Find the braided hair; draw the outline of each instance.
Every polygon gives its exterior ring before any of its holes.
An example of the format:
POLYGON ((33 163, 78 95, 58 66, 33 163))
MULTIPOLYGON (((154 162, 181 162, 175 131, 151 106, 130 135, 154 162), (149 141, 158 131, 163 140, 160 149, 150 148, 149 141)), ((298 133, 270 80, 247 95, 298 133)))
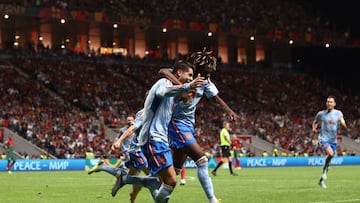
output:
POLYGON ((212 51, 206 51, 206 47, 203 47, 205 48, 201 51, 192 53, 187 57, 187 61, 188 61, 193 64, 196 68, 196 73, 200 73, 201 75, 209 77, 211 73, 215 72, 216 71, 217 63, 217 59, 213 56, 212 55, 212 51))

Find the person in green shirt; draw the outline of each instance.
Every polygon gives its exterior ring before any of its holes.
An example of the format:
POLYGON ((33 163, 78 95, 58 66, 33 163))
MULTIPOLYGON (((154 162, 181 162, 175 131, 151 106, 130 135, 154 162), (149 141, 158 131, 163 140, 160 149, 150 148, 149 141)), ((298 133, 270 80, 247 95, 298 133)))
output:
POLYGON ((11 170, 11 169, 14 165, 16 162, 16 157, 14 153, 13 146, 14 148, 14 142, 11 135, 10 135, 6 141, 4 147, 6 151, 7 168, 8 173, 12 173, 11 170))
POLYGON ((230 174, 230 175, 234 176, 238 176, 238 174, 234 173, 232 169, 232 157, 230 152, 231 148, 230 129, 230 124, 228 121, 224 121, 223 123, 223 127, 220 132, 220 144, 222 159, 211 173, 215 176, 217 175, 217 170, 220 166, 221 167, 225 160, 227 160, 229 166, 230 174))

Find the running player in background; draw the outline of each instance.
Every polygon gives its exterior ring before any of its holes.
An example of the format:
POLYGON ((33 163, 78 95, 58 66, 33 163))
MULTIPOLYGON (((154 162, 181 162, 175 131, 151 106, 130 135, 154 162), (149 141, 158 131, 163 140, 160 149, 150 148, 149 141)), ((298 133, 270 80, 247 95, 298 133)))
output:
POLYGON ((14 165, 16 162, 16 157, 14 153, 14 142, 12 138, 12 135, 10 135, 6 141, 4 147, 4 148, 6 152, 7 167, 7 171, 8 173, 12 173, 11 169, 14 165))
POLYGON ((327 174, 331 160, 334 156, 336 151, 337 145, 337 135, 340 125, 346 129, 347 127, 346 123, 344 119, 343 114, 340 110, 335 109, 336 103, 334 96, 328 96, 326 101, 326 105, 327 109, 320 111, 316 114, 315 118, 312 124, 312 129, 314 133, 319 133, 319 142, 326 154, 325 162, 322 171, 318 184, 323 188, 327 188, 325 181, 327 178, 327 174))

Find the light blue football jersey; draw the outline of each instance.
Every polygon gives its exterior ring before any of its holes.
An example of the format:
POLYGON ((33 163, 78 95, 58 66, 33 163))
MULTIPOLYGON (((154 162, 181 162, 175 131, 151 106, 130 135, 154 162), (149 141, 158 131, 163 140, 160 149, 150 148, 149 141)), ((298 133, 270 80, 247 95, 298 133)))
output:
POLYGON ((337 136, 338 128, 340 124, 340 119, 344 118, 343 117, 343 113, 339 110, 333 109, 333 110, 329 112, 328 110, 319 111, 315 117, 315 120, 320 123, 321 123, 321 126, 319 130, 320 134, 319 135, 319 140, 322 141, 333 143, 337 143, 337 136))
POLYGON ((175 107, 173 112, 172 119, 178 122, 182 122, 187 125, 190 126, 195 126, 195 118, 196 106, 200 101, 204 94, 208 98, 210 98, 216 96, 219 92, 217 88, 214 83, 211 82, 210 79, 207 79, 204 84, 200 87, 196 88, 196 91, 194 96, 193 94, 193 99, 187 104, 182 101, 176 103, 175 107))
POLYGON ((140 150, 140 146, 138 142, 138 138, 141 127, 142 127, 144 114, 144 109, 140 109, 136 114, 135 120, 133 122, 132 120, 132 125, 136 127, 133 138, 132 138, 130 146, 130 150, 140 150))
POLYGON ((138 140, 140 145, 143 145, 148 142, 159 142, 168 143, 168 125, 171 119, 175 101, 175 96, 178 96, 190 89, 190 84, 186 83, 182 85, 173 85, 172 82, 165 78, 161 78, 150 89, 145 101, 144 106, 144 121, 139 134, 138 140))

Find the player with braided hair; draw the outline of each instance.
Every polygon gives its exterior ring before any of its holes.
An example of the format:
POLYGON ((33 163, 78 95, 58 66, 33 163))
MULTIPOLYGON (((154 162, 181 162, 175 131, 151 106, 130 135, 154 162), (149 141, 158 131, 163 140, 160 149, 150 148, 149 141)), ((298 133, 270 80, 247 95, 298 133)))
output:
MULTIPOLYGON (((216 70, 216 58, 212 56, 212 52, 206 52, 205 48, 202 52, 195 52, 189 55, 186 60, 195 65, 195 71, 201 75, 207 75, 207 80, 203 85, 183 95, 183 100, 177 103, 174 108, 171 121, 168 128, 168 134, 170 141, 170 145, 173 151, 173 158, 175 171, 179 174, 184 163, 188 156, 197 164, 197 172, 198 178, 207 196, 209 203, 213 203, 218 202, 217 198, 215 197, 213 185, 208 170, 208 160, 203 150, 197 142, 195 136, 195 116, 196 106, 204 95, 208 98, 215 98, 224 108, 228 113, 232 119, 238 118, 237 114, 233 112, 229 106, 218 96, 218 90, 215 85, 210 79, 210 75, 216 70)), ((160 69, 159 74, 163 75, 175 83, 181 84, 171 72, 169 69, 160 69)))
POLYGON ((194 65, 197 69, 196 68, 196 73, 200 73, 200 74, 209 78, 211 74, 212 73, 216 71, 217 63, 217 59, 213 56, 212 55, 212 51, 206 51, 206 48, 205 48, 201 51, 192 53, 187 57, 187 61, 188 61, 194 65))

